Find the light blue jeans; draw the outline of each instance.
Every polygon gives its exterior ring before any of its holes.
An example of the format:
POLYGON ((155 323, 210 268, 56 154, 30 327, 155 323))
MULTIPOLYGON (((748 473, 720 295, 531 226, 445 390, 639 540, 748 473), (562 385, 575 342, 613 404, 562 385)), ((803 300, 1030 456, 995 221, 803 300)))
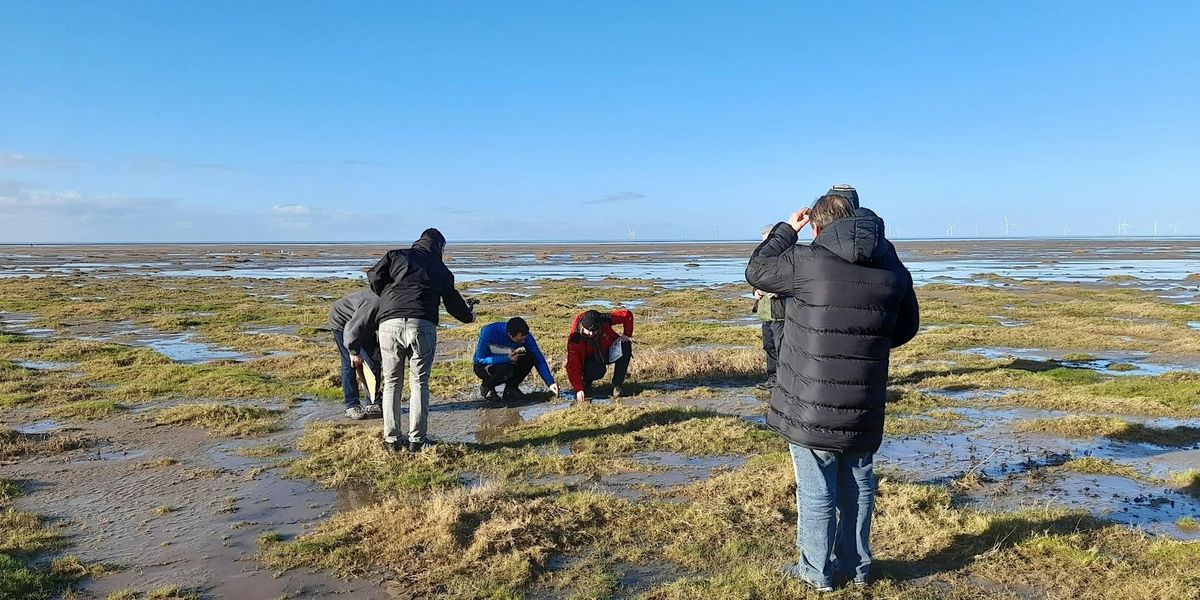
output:
POLYGON ((792 444, 790 448, 795 470, 797 510, 797 546, 800 552, 799 566, 806 579, 818 587, 832 586, 834 575, 842 575, 866 583, 872 559, 869 545, 870 529, 877 483, 873 471, 873 453, 845 454, 810 449, 792 444))
POLYGON ((424 442, 427 434, 430 374, 436 351, 437 326, 430 321, 414 318, 387 319, 379 325, 378 336, 381 348, 382 358, 384 438, 387 443, 406 440, 410 442, 424 442), (403 384, 406 365, 409 369, 409 426, 406 436, 401 430, 403 384))

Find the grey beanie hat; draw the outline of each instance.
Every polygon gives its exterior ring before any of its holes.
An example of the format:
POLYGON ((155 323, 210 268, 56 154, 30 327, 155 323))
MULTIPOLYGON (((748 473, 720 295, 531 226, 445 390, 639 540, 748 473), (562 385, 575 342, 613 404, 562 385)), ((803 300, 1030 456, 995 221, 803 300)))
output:
POLYGON ((854 209, 860 209, 860 203, 858 194, 855 188, 847 184, 839 184, 831 187, 826 194, 839 196, 850 201, 854 209))

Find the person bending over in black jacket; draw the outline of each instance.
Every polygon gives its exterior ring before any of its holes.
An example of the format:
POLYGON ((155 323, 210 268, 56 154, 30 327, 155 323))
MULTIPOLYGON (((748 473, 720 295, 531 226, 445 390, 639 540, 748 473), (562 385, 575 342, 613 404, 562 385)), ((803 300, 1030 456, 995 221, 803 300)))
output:
POLYGON ((377 320, 379 324, 378 334, 382 357, 384 436, 384 444, 390 451, 420 451, 426 442, 429 398, 429 378, 436 350, 439 304, 444 303, 449 314, 465 324, 474 321, 474 314, 455 287, 453 275, 443 262, 444 236, 436 229, 431 228, 424 231, 411 248, 391 250, 367 272, 371 288, 379 296, 377 320), (399 423, 401 414, 402 383, 406 362, 409 368, 410 405, 409 410, 409 428, 403 438, 399 423))
POLYGON ((751 257, 745 278, 755 289, 786 296, 785 330, 768 415, 768 425, 788 440, 794 464, 797 489, 799 563, 785 568, 786 575, 800 579, 819 591, 830 591, 835 576, 845 577, 857 585, 867 585, 871 560, 869 537, 876 488, 872 459, 882 440, 890 350, 912 340, 919 327, 919 311, 910 274, 885 236, 884 221, 842 189, 836 188, 817 200, 812 208, 795 212, 787 223, 779 223, 751 257), (799 230, 812 223, 813 242, 809 245, 796 245, 799 230))

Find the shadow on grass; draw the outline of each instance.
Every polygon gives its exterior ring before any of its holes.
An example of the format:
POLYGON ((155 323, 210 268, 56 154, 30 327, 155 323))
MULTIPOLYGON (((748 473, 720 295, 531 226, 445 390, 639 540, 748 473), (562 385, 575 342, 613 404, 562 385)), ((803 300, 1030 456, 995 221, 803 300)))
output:
POLYGON ((982 534, 958 534, 946 548, 917 560, 877 560, 873 566, 873 571, 883 578, 900 581, 926 578, 940 573, 958 571, 980 558, 1015 547, 1033 538, 1046 535, 1088 534, 1108 526, 1106 522, 1084 515, 1069 515, 1050 518, 1042 518, 1014 515, 997 518, 982 534))
MULTIPOLYGON (((919 370, 904 376, 894 378, 890 381, 890 385, 919 385, 928 379, 939 377, 968 375, 1005 370, 1013 370, 1034 373, 1047 373, 1072 374, 1076 372, 1097 375, 1093 370, 1085 368, 1071 367, 1054 360, 1042 361, 1017 358, 1006 363, 984 367, 964 367, 941 370, 919 370)), ((959 386, 951 389, 974 389, 967 386, 959 386)))
POLYGON ((521 448, 546 445, 563 446, 582 439, 611 435, 625 434, 656 426, 670 425, 696 419, 711 418, 721 415, 705 411, 668 408, 641 414, 627 421, 600 427, 590 427, 567 429, 533 436, 473 445, 477 450, 486 451, 504 448, 521 448))

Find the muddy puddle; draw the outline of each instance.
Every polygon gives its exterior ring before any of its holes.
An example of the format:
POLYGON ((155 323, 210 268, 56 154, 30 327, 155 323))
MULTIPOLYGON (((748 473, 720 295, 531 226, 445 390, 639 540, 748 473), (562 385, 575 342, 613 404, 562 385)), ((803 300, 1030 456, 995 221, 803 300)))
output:
POLYGON ((229 349, 198 341, 198 336, 195 332, 166 333, 147 327, 140 327, 130 322, 118 322, 105 330, 98 330, 96 325, 75 332, 75 337, 80 340, 122 344, 149 348, 176 362, 187 364, 199 364, 218 361, 231 361, 242 362, 252 359, 248 355, 229 349))
POLYGON ((1190 532, 1178 527, 1175 522, 1184 517, 1200 517, 1200 500, 1175 490, 1116 476, 1069 473, 1055 473, 1046 475, 1013 477, 986 486, 970 495, 978 505, 985 509, 1006 511, 1047 505, 1086 509, 1092 515, 1149 532, 1179 539, 1200 540, 1200 532, 1190 532))
POLYGON ((1086 369, 1112 376, 1156 376, 1171 372, 1200 372, 1200 362, 1188 364, 1151 362, 1152 358, 1150 354, 1145 352, 1107 352, 1087 353, 1055 351, 1027 348, 981 348, 962 349, 961 353, 975 355, 991 360, 1017 359, 1043 362, 1067 368, 1086 369), (1071 354, 1084 354, 1088 358, 1075 358, 1071 354))
MULTIPOLYGON (((271 467, 280 457, 257 459, 236 455, 237 449, 269 443, 293 444, 298 430, 289 430, 266 439, 221 442, 193 428, 170 428, 170 436, 138 419, 121 417, 89 424, 102 445, 56 456, 39 458, 3 467, 3 477, 20 481, 31 492, 17 500, 17 508, 41 514, 57 522, 73 544, 69 552, 85 562, 102 562, 120 567, 118 572, 84 582, 84 591, 99 597, 124 589, 147 590, 169 585, 198 590, 203 597, 261 599, 286 598, 386 598, 387 590, 376 581, 343 581, 330 575, 301 569, 280 573, 266 567, 256 557, 259 536, 264 534, 289 539, 307 532, 342 506, 341 493, 323 489, 308 481, 287 479, 271 467)), ((36 424, 47 430, 58 424, 46 422, 36 424)))
MULTIPOLYGON (((1098 516, 1178 538, 1187 535, 1173 525, 1179 517, 1200 515, 1200 500, 1153 480, 1184 469, 1200 450, 1169 448, 1146 443, 1122 442, 1099 437, 1067 438, 1045 433, 1013 431, 1013 423, 1018 420, 1062 418, 1068 416, 1103 416, 1030 409, 993 409, 953 408, 970 422, 968 431, 901 437, 886 437, 877 455, 878 465, 895 469, 916 481, 943 485, 968 474, 980 475, 986 483, 979 489, 966 493, 971 500, 988 508, 1005 509, 1043 504, 1055 504, 1084 509, 1098 516), (1143 479, 1088 475, 1046 469, 1084 458, 1108 460, 1134 468, 1143 479)), ((1194 420, 1121 417, 1150 427, 1169 428, 1198 425, 1194 420)))
POLYGON ((29 435, 42 435, 52 433, 63 429, 64 425, 56 421, 50 420, 42 420, 16 426, 12 429, 20 434, 29 435))
POLYGON ((296 336, 299 332, 299 326, 295 325, 243 325, 242 332, 248 335, 273 335, 296 336))
POLYGON ((54 330, 46 328, 30 327, 37 317, 31 314, 23 313, 0 311, 0 332, 18 334, 36 338, 47 338, 54 334, 54 330))
POLYGON ((32 370, 45 371, 68 370, 76 367, 78 363, 34 360, 17 360, 12 362, 20 367, 32 370))

